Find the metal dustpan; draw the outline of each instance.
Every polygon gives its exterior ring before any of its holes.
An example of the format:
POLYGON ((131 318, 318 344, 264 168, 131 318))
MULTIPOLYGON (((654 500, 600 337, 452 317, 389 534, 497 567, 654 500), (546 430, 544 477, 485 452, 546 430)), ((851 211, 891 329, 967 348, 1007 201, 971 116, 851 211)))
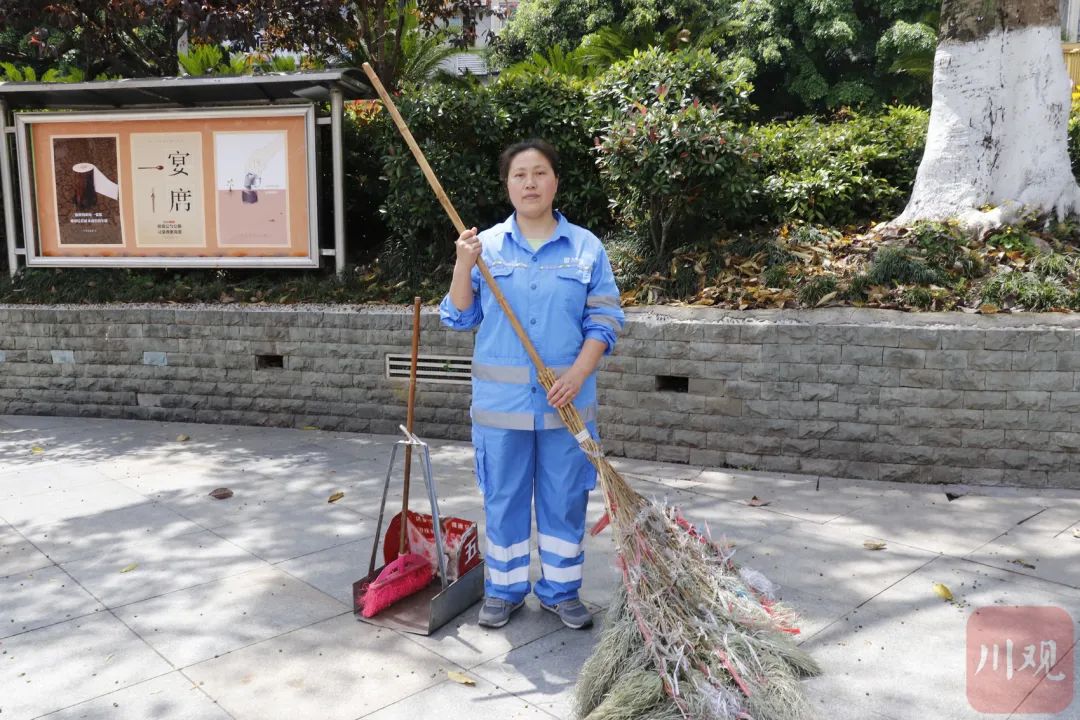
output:
POLYGON ((406 437, 394 444, 387 471, 368 575, 352 584, 354 615, 362 622, 421 635, 429 635, 481 599, 484 591, 484 561, 480 559, 474 534, 463 542, 454 558, 455 567, 449 567, 444 536, 444 524, 455 518, 441 519, 432 477, 429 446, 403 426, 398 426, 406 437), (390 481, 399 447, 405 446, 420 450, 421 463, 431 511, 431 526, 438 563, 437 577, 424 589, 398 601, 373 617, 367 618, 360 614, 366 590, 384 568, 375 566, 381 536, 384 513, 390 481))

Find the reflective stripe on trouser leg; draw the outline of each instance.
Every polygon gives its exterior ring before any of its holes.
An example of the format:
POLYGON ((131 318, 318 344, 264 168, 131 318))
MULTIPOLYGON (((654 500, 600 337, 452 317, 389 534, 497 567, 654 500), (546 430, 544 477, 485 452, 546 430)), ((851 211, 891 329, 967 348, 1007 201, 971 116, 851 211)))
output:
POLYGON ((535 444, 533 431, 510 430, 474 425, 472 429, 474 447, 477 455, 477 474, 484 501, 486 536, 484 544, 487 572, 485 594, 516 603, 530 591, 529 579, 531 515, 535 461, 535 444))
MULTIPOLYGON (((549 605, 576 598, 581 585, 584 556, 582 546, 585 530, 585 517, 589 491, 596 485, 596 471, 579 447, 573 436, 564 429, 537 432, 536 483, 536 510, 542 577, 536 584, 534 591, 541 601, 549 605)), ((597 437, 595 423, 586 423, 593 438, 597 437)))

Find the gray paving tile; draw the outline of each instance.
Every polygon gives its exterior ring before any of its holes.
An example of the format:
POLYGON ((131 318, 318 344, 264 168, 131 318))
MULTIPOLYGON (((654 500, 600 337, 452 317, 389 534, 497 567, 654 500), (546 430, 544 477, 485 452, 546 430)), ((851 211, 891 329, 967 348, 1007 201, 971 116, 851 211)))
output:
POLYGON ((369 568, 372 538, 365 538, 360 540, 336 546, 274 565, 274 567, 291 575, 318 589, 337 600, 346 607, 352 607, 352 583, 366 576, 369 568))
POLYGON ((237 720, 296 720, 300 718, 318 718, 322 720, 353 720, 398 702, 446 679, 446 671, 458 668, 394 632, 358 622, 349 614, 306 627, 187 668, 185 673, 237 720))
POLYGON ((169 672, 172 667, 110 613, 102 612, 0 640, 0 687, 5 688, 0 698, 0 711, 5 719, 24 720, 67 707, 169 672))
POLYGON ((622 475, 636 476, 642 478, 656 478, 694 480, 701 473, 701 468, 697 466, 639 460, 613 456, 607 458, 613 468, 622 475))
POLYGON ((477 623, 480 604, 474 605, 431 636, 408 636, 417 644, 462 667, 474 669, 486 662, 534 642, 538 639, 563 629, 561 622, 554 614, 541 609, 535 596, 528 596, 526 606, 515 612, 510 622, 502 628, 494 629, 481 627, 477 623))
POLYGON ((149 502, 145 496, 111 480, 17 496, 4 500, 4 519, 17 528, 78 519, 113 510, 137 506, 149 502))
POLYGON ((25 573, 0 578, 0 637, 5 637, 104 610, 103 606, 58 567, 50 566, 25 573))
MULTIPOLYGON (((63 562, 111 602, 128 602, 134 581, 142 592, 162 593, 116 611, 175 663, 198 661, 179 674, 106 612, 0 639, 0 717, 29 717, 66 707, 57 717, 132 717, 341 718, 394 718, 446 710, 468 718, 569 717, 572 685, 596 635, 569 631, 534 600, 505 628, 490 632, 475 625, 476 606, 431 638, 406 637, 355 621, 348 612, 349 585, 365 571, 386 466, 395 437, 272 428, 4 416, 0 418, 0 488, 14 488, 17 527, 45 552, 63 562), (204 532, 199 522, 277 566, 217 579, 254 562, 204 532), (67 676, 32 697, 42 679, 8 670, 32 655, 37 673, 67 676), (80 673, 78 663, 102 648, 106 670, 120 664, 130 671, 101 680, 101 667, 80 673), (444 671, 463 667, 478 680, 475 688, 448 682, 444 671), (204 494, 218 485, 234 488, 234 503, 214 502, 204 494), (336 489, 346 492, 342 502, 327 506, 325 498, 336 489), (16 478, 36 477, 28 493, 16 478), (139 563, 136 572, 118 573, 129 562, 139 563), (184 674, 203 685, 193 691, 184 674)), ((963 658, 952 660, 966 617, 981 604, 1056 604, 1080 618, 1080 592, 1061 584, 1071 579, 1071 529, 1080 523, 1080 495, 1063 491, 948 486, 963 497, 949 504, 943 487, 724 470, 613 459, 635 490, 676 503, 695 525, 736 544, 736 562, 761 570, 780 585, 780 598, 803 613, 801 641, 825 666, 827 674, 804 685, 823 717, 894 720, 974 718, 963 696, 963 658), (933 582, 947 583, 958 599, 950 605, 933 595, 933 582), (864 550, 865 538, 887 539, 886 551, 864 550), (1015 556, 1037 566, 1035 572, 1008 561, 1015 556), (746 504, 754 494, 770 504, 756 509, 746 504)), ((61 572, 14 529, 0 521, 0 578, 0 610, 0 619, 22 621, 66 611, 45 581, 61 572), (38 585, 10 589, 37 570, 38 585)), ((446 512, 483 522, 469 444, 433 440, 431 461, 446 512)), ((611 531, 587 539, 583 598, 592 607, 606 606, 619 579, 611 531)), ((418 471, 412 493, 414 510, 427 509, 418 471)), ((602 497, 596 492, 588 510, 589 526, 602 515, 602 497)), ((396 475, 387 514, 393 514, 400 481, 396 475)), ((1069 711, 1051 720, 1075 720, 1069 711)))
POLYGON ((868 537, 877 537, 932 551, 953 555, 962 555, 972 551, 1043 509, 1043 505, 1037 500, 1022 500, 969 495, 950 503, 943 495, 915 497, 878 502, 830 521, 828 526, 855 532, 868 537))
POLYGON ((75 466, 57 461, 48 461, 22 468, 0 472, 0 500, 7 502, 13 497, 31 495, 43 492, 65 490, 88 484, 106 481, 110 478, 94 466, 75 466))
POLYGON ((1072 529, 1080 526, 1080 510, 1056 508, 1047 510, 1031 520, 1013 528, 1004 534, 964 556, 968 559, 1007 570, 1060 583, 1080 589, 1080 538, 1073 535, 1072 529))
POLYGON ((343 613, 348 609, 335 600, 284 573, 272 568, 264 568, 120 607, 115 613, 148 643, 177 667, 184 667, 343 613))
POLYGON ((580 668, 591 654, 599 635, 603 620, 599 617, 592 628, 585 630, 560 629, 524 646, 518 647, 501 656, 473 668, 472 673, 510 692, 531 704, 559 718, 570 719, 573 715, 573 691, 580 668))
POLYGON ((216 533, 270 563, 276 563, 372 536, 375 529, 376 520, 357 513, 347 508, 340 508, 314 498, 307 498, 292 508, 272 509, 238 523, 215 528, 216 533))
POLYGON ((277 481, 248 474, 241 478, 231 480, 211 472, 204 477, 177 478, 173 487, 167 488, 160 484, 158 489, 149 491, 150 498, 206 529, 211 529, 243 522, 267 512, 290 510, 298 505, 310 504, 314 501, 305 493, 291 492, 281 487, 277 481), (233 496, 225 499, 215 499, 208 494, 219 487, 233 491, 233 496))
POLYGON ((769 537, 736 552, 734 559, 739 564, 759 571, 783 587, 798 589, 822 597, 831 597, 842 587, 845 601, 857 604, 872 597, 934 559, 937 554, 891 542, 884 551, 871 551, 862 546, 865 538, 855 533, 834 529, 831 524, 823 526, 808 522, 792 526, 787 532, 769 537))
POLYGON ((131 545, 155 537, 175 537, 204 529, 163 506, 152 502, 70 519, 27 524, 20 528, 21 532, 54 562, 67 562, 83 557, 100 555, 119 545, 131 545))
POLYGON ((41 720, 195 720, 229 720, 229 715, 219 707, 193 683, 177 670, 170 673, 128 687, 44 716, 41 720))
POLYGON ((35 547, 12 527, 0 521, 0 577, 17 574, 52 565, 52 561, 35 547))
POLYGON ((212 533, 205 531, 168 538, 150 537, 133 544, 113 548, 104 554, 64 563, 62 567, 106 605, 111 608, 263 567, 265 563, 254 556, 212 533), (134 570, 122 571, 134 565, 134 570))
POLYGON ((697 493, 745 505, 756 497, 774 511, 821 522, 859 507, 854 494, 835 489, 831 492, 818 489, 818 478, 812 476, 776 475, 705 469, 695 478, 697 485, 691 489, 697 493), (833 496, 833 502, 826 506, 823 501, 829 495, 833 496))
POLYGON ((1059 587, 955 559, 943 557, 898 582, 849 615, 814 636, 805 645, 822 664, 828 676, 842 684, 860 688, 869 706, 900 720, 914 720, 929 717, 965 720, 987 717, 973 710, 967 698, 966 673, 966 627, 972 612, 979 607, 998 605, 1052 605, 1071 609, 1075 615, 1080 594, 1053 592, 1059 587), (946 584, 954 594, 954 602, 945 602, 932 590, 935 582, 946 584))
POLYGON ((363 720, 401 720, 405 718, 449 717, 473 720, 552 720, 553 716, 516 696, 480 678, 473 678, 476 686, 469 686, 448 680, 410 696, 383 709, 363 716, 363 720))

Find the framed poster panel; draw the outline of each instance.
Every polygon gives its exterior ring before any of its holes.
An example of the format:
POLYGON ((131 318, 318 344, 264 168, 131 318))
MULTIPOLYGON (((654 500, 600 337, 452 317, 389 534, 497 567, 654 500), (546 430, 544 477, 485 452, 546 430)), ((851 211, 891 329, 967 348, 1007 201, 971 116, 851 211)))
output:
POLYGON ((319 262, 315 165, 314 108, 309 105, 289 107, 151 111, 124 113, 18 113, 16 119, 28 266, 270 267, 317 267, 319 262))

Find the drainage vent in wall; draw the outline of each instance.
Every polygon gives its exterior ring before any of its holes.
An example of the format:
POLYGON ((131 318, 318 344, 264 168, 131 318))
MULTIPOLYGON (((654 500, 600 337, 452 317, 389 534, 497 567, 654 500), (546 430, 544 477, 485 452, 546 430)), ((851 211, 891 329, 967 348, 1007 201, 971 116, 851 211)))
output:
MULTIPOLYGON (((417 381, 458 384, 467 384, 471 382, 471 357, 425 355, 421 354, 418 358, 417 373, 417 381)), ((391 379, 403 379, 408 380, 410 376, 411 356, 406 354, 386 354, 386 378, 391 379)))
POLYGON ((688 393, 689 385, 689 377, 659 375, 656 378, 656 391, 665 392, 688 393))
POLYGON ((283 357, 282 355, 256 355, 256 369, 261 369, 284 368, 283 357))

